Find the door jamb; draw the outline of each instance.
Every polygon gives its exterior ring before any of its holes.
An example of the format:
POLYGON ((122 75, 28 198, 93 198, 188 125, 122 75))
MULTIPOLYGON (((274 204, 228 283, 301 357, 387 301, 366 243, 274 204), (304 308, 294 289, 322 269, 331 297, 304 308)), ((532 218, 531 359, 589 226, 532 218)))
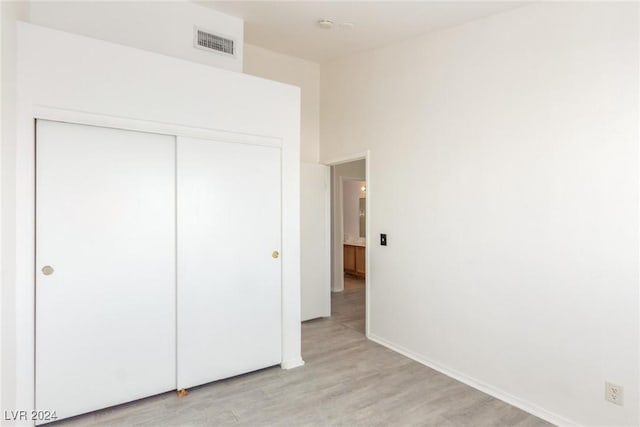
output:
MULTIPOLYGON (((371 187, 372 189, 371 180, 372 175, 371 170, 371 150, 367 150, 359 153, 354 153, 328 161, 321 162, 328 166, 336 166, 345 163, 361 160, 365 160, 366 203, 365 201, 366 228, 365 267, 365 336, 369 339, 370 331, 371 305, 371 285, 372 281, 371 270, 371 246, 372 242, 371 225, 371 187)), ((340 257, 343 257, 343 250, 341 245, 334 245, 339 248, 340 257)), ((333 207, 334 199, 332 196, 331 205, 331 210, 333 214, 333 207)), ((342 194, 342 179, 340 185, 340 194, 342 194)), ((342 224, 342 211, 339 219, 342 224)), ((335 271, 331 271, 332 276, 335 271)), ((333 265, 334 270, 337 266, 333 265)))

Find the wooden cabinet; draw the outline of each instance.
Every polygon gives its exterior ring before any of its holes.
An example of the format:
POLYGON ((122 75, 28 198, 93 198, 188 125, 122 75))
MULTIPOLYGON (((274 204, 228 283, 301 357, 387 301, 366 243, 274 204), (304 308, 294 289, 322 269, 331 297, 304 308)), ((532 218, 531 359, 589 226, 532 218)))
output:
POLYGON ((366 254, 365 247, 356 246, 355 249, 356 254, 355 257, 355 272, 357 276, 364 278, 366 273, 365 262, 366 254))
POLYGON ((366 248, 362 246, 359 246, 344 244, 343 254, 344 252, 344 272, 348 274, 363 278, 365 278, 366 270, 366 248))

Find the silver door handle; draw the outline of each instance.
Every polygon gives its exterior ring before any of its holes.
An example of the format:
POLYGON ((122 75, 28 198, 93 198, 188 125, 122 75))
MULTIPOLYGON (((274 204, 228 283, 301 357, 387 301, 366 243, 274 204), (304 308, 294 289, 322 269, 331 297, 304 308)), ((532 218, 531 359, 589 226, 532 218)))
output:
POLYGON ((54 268, 49 265, 45 265, 41 270, 44 275, 50 275, 54 273, 54 268))

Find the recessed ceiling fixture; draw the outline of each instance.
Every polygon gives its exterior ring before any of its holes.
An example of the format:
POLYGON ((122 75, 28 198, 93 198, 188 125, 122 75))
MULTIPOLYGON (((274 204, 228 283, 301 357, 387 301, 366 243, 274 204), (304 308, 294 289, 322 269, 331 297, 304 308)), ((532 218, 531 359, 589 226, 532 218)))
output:
POLYGON ((330 20, 326 19, 321 19, 317 21, 318 26, 321 28, 326 29, 330 29, 334 27, 334 22, 330 20))

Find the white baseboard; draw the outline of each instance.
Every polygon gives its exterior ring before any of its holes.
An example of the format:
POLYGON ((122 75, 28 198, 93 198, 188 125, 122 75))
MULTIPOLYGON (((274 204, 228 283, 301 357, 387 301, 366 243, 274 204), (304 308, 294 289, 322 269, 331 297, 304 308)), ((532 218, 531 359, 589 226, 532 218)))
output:
POLYGON ((302 358, 298 358, 298 359, 289 360, 281 362, 281 368, 286 370, 295 368, 303 366, 305 363, 303 359, 302 358))
POLYGON ((579 426, 579 424, 554 413, 546 410, 532 403, 512 395, 483 382, 475 379, 464 374, 431 361, 424 357, 373 334, 369 334, 367 338, 377 343, 439 372, 507 403, 553 424, 559 426, 579 426))

